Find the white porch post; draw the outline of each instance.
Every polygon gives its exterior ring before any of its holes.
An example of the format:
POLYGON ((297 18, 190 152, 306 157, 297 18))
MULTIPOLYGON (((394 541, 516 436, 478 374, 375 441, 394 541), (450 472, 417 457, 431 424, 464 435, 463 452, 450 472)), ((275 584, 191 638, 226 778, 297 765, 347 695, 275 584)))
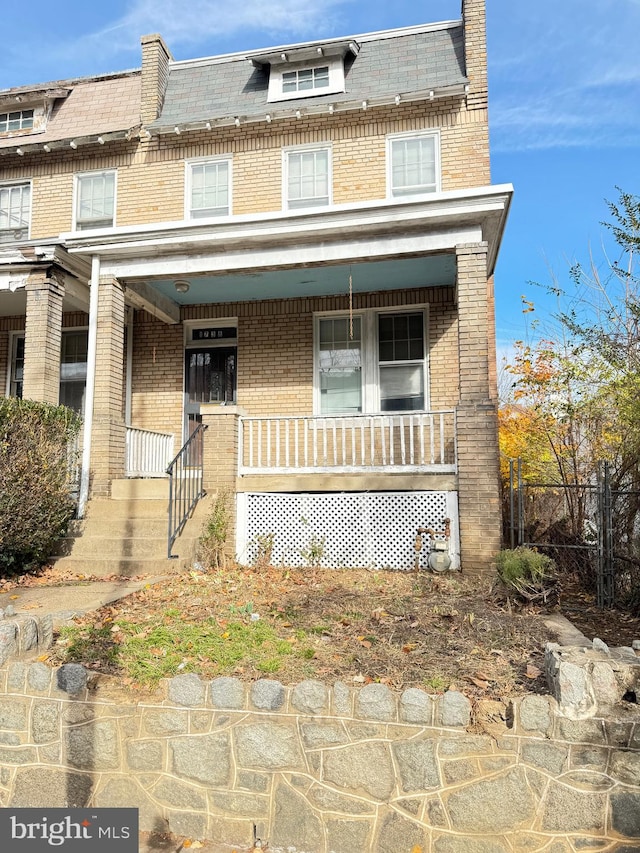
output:
POLYGON ((97 254, 92 259, 92 270, 90 284, 90 296, 87 365, 87 375, 85 395, 85 415, 83 433, 83 442, 82 465, 78 507, 78 517, 83 518, 89 493, 91 452, 91 443, 95 390, 97 327, 98 303, 100 268, 100 258, 97 254))

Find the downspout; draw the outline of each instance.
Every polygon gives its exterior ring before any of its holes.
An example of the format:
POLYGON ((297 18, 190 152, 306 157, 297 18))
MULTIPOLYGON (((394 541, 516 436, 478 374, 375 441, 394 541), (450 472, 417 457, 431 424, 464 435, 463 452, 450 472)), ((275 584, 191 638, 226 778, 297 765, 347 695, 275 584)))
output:
POLYGON ((87 365, 87 375, 85 395, 85 414, 83 432, 83 445, 81 478, 78 505, 78 518, 82 518, 85 512, 89 491, 91 452, 91 442, 95 389, 98 309, 98 297, 100 270, 100 258, 97 254, 92 259, 92 265, 90 285, 90 296, 87 365))

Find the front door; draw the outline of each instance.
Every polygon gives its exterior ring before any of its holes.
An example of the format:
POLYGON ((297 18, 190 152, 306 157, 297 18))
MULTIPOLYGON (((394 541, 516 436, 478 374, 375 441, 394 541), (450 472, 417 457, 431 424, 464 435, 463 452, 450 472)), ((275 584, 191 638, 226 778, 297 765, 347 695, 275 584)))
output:
POLYGON ((192 348, 185 351, 185 441, 201 421, 200 408, 201 403, 217 403, 221 405, 235 404, 236 396, 236 369, 237 347, 192 348))

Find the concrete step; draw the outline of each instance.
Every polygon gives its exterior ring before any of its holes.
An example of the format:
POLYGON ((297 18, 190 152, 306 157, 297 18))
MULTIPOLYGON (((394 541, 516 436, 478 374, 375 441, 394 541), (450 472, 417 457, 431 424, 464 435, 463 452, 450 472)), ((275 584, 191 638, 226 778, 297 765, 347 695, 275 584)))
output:
POLYGON ((133 478, 131 479, 120 479, 112 481, 111 492, 111 501, 163 500, 167 503, 169 495, 169 482, 168 478, 160 478, 138 479, 133 478))
POLYGON ((113 558, 108 557, 98 558, 92 558, 69 556, 64 556, 54 560, 57 568, 78 574, 91 575, 101 577, 116 575, 122 577, 131 577, 137 575, 148 575, 152 577, 178 573, 190 567, 190 561, 179 558, 175 559, 157 558, 113 558))
POLYGON ((85 515, 86 521, 105 517, 127 519, 131 518, 144 519, 166 519, 168 512, 168 499, 147 499, 115 500, 107 498, 98 498, 88 502, 85 515))
POLYGON ((89 559, 102 558, 108 555, 110 559, 133 558, 149 559, 154 558, 165 558, 167 551, 167 538, 153 537, 142 538, 113 536, 109 537, 103 536, 86 536, 73 537, 62 540, 57 550, 60 557, 70 556, 89 559))
POLYGON ((67 538, 77 538, 82 536, 98 538, 102 537, 115 538, 166 539, 168 532, 167 518, 148 517, 114 516, 106 510, 81 520, 73 520, 69 526, 67 538))

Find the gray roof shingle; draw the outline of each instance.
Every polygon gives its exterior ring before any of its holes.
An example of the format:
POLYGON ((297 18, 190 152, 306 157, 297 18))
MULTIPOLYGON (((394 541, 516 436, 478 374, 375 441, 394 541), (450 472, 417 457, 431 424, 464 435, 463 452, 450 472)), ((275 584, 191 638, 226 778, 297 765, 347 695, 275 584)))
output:
POLYGON ((429 89, 465 84, 463 32, 461 25, 421 32, 400 33, 396 36, 363 40, 359 54, 355 57, 348 55, 345 64, 346 93, 314 96, 269 104, 267 100, 269 67, 256 68, 243 56, 231 56, 227 61, 213 60, 194 63, 175 63, 170 66, 168 85, 162 113, 150 129, 235 116, 257 118, 274 109, 293 111, 311 104, 327 104, 407 95, 429 89))

